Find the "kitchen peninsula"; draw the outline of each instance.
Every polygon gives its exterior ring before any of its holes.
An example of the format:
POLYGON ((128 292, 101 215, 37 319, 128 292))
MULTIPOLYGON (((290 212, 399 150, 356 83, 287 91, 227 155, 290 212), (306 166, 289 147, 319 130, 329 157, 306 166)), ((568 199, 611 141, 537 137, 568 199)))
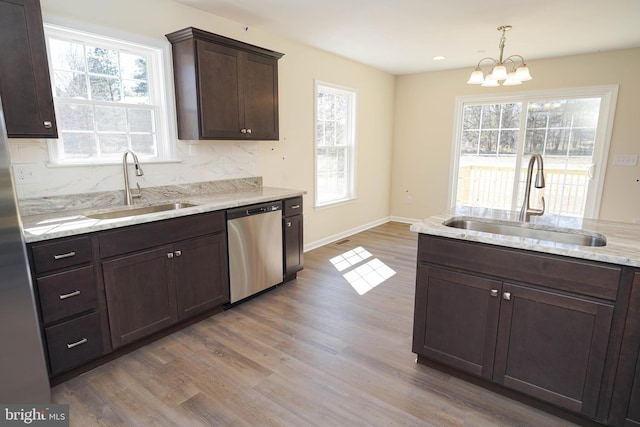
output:
POLYGON ((517 213, 476 208, 462 208, 413 224, 411 230, 419 233, 413 347, 419 362, 440 364, 472 377, 481 378, 486 385, 499 385, 503 391, 527 396, 602 423, 617 425, 635 425, 638 420, 640 367, 638 360, 640 332, 636 326, 640 318, 638 303, 640 296, 640 227, 634 225, 545 215, 531 219, 531 223, 517 223, 517 213), (591 236, 597 246, 569 244, 563 242, 455 228, 464 221, 513 227, 538 232, 559 232, 559 236, 591 236))

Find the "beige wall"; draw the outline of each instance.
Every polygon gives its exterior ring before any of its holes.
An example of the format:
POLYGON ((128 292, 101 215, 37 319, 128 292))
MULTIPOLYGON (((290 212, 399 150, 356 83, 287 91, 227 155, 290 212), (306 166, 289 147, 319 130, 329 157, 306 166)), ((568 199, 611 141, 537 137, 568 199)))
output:
MULTIPOLYGON (((265 186, 294 188, 307 191, 305 198, 305 244, 320 242, 366 224, 384 221, 389 214, 395 80, 393 76, 347 59, 305 46, 253 28, 245 31, 244 24, 227 20, 169 0, 41 0, 44 16, 76 21, 82 24, 111 28, 133 34, 166 41, 164 34, 189 26, 196 27, 284 53, 279 65, 280 141, 258 143, 259 171, 265 186), (317 211, 313 210, 314 188, 313 132, 314 84, 315 79, 354 88, 358 93, 358 115, 357 200, 352 203, 317 211)), ((153 165, 150 173, 145 166, 145 175, 173 174, 189 183, 189 173, 174 166, 153 165)), ((59 168, 47 171, 46 182, 51 186, 62 173, 59 168)), ((194 148, 201 155, 208 155, 204 147, 222 142, 202 141, 194 148)), ((23 163, 30 160, 22 158, 23 163)))
POLYGON ((397 217, 420 219, 439 212, 447 208, 452 138, 454 126, 454 101, 457 96, 484 94, 513 93, 524 91, 619 84, 619 90, 599 219, 629 222, 634 218, 640 218, 640 183, 636 183, 636 179, 640 179, 640 167, 612 166, 614 154, 640 154, 640 84, 637 71, 640 67, 640 48, 624 50, 541 60, 530 60, 528 64, 534 79, 516 87, 485 88, 465 84, 472 68, 440 72, 425 73, 398 77, 397 81, 391 199, 391 215, 397 217), (412 204, 406 202, 409 194, 412 198, 412 204))

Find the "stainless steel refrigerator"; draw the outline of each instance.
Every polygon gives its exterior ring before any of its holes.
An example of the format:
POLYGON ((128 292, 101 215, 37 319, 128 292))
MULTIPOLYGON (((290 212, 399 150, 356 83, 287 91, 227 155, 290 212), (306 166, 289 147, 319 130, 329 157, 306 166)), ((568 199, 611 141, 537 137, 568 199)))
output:
POLYGON ((28 266, 28 262, 12 177, 8 143, 4 118, 0 102, 0 404, 21 403, 41 404, 50 402, 50 388, 36 311, 33 288, 28 266))

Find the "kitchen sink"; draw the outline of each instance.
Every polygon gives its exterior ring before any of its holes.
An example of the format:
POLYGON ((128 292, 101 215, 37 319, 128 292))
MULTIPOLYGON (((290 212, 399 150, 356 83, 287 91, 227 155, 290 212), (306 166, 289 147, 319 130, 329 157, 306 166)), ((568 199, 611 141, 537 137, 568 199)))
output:
POLYGON ((455 228, 482 232, 496 234, 520 237, 557 243, 572 245, 598 247, 606 246, 606 237, 601 234, 568 229, 556 228, 539 228, 518 222, 482 220, 468 217, 452 217, 444 222, 443 225, 455 228))
POLYGON ((150 206, 126 206, 109 209, 103 209, 84 213, 84 216, 95 219, 115 219, 120 218, 160 212, 181 209, 196 206, 195 204, 185 203, 169 203, 171 204, 166 204, 150 206))

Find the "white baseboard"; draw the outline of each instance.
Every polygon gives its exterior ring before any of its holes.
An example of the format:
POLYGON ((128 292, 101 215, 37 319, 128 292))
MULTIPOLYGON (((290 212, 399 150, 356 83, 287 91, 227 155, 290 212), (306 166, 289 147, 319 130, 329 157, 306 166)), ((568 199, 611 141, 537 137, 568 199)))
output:
POLYGON ((304 252, 307 252, 317 248, 340 240, 348 237, 352 235, 386 223, 393 220, 389 217, 387 217, 344 231, 327 237, 307 244, 304 247, 304 252))
POLYGON ((390 217, 389 221, 405 223, 410 224, 416 223, 421 221, 420 220, 411 218, 401 217, 393 216, 391 217, 390 217))

